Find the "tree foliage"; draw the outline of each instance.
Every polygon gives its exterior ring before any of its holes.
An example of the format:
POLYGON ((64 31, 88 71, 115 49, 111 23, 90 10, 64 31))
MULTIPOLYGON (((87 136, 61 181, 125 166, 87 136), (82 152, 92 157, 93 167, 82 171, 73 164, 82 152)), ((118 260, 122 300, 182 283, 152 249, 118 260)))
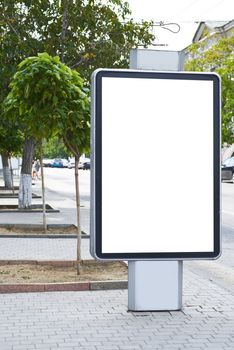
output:
POLYGON ((6 118, 5 118, 1 107, 0 112, 0 154, 3 153, 9 157, 16 155, 18 155, 21 153, 24 139, 23 133, 21 131, 18 127, 18 124, 12 120, 11 121, 6 118))
POLYGON ((1 120, 0 127, 0 154, 3 153, 7 154, 9 158, 10 157, 16 155, 16 156, 20 154, 21 153, 24 139, 22 132, 13 125, 4 123, 1 120))
POLYGON ((29 56, 34 56, 39 52, 46 52, 53 56, 58 55, 62 61, 72 68, 79 68, 80 74, 88 80, 92 71, 99 67, 128 67, 129 50, 140 45, 147 46, 153 39, 151 32, 151 23, 144 21, 135 24, 131 17, 131 12, 127 2, 119 0, 102 1, 98 0, 33 0, 0 0, 1 25, 0 30, 0 83, 1 87, 0 92, 2 99, 6 96, 9 82, 16 70, 17 65, 25 58, 29 56))
POLYGON ((64 145, 63 141, 60 137, 56 136, 54 137, 49 139, 45 142, 44 143, 43 149, 44 151, 44 157, 47 158, 53 159, 54 158, 68 158, 71 154, 71 152, 68 152, 65 146, 64 145))
MULTIPOLYGON (((9 83, 16 71, 18 64, 27 57, 36 56, 38 52, 46 52, 53 56, 57 55, 68 66, 74 69, 78 69, 82 76, 88 81, 93 70, 100 67, 119 68, 128 68, 128 62, 129 50, 140 45, 147 46, 153 39, 151 32, 151 23, 144 21, 136 24, 131 18, 131 12, 126 1, 118 0, 103 1, 99 0, 29 0, 0 0, 1 23, 0 28, 0 104, 9 93, 9 83)), ((67 131, 66 140, 70 137, 73 128, 71 124, 67 131)), ((27 85, 23 91, 27 95, 27 85)), ((54 107, 56 103, 56 98, 52 102, 54 107)), ((21 116, 24 110, 21 106, 21 116)), ((49 96, 43 96, 49 100, 49 96)), ((45 126, 48 130, 47 121, 45 126)))
POLYGON ((190 58, 186 64, 186 70, 193 71, 214 71, 218 73, 222 80, 222 141, 230 144, 234 142, 233 135, 234 137, 234 58, 233 54, 234 50, 234 35, 227 38, 222 37, 208 49, 205 49, 205 42, 193 44, 190 49, 190 58))
POLYGON ((46 53, 42 53, 35 57, 29 57, 20 63, 10 85, 10 91, 4 103, 5 112, 9 120, 18 121, 19 124, 25 135, 30 136, 37 140, 47 139, 56 135, 62 135, 66 130, 81 129, 86 127, 87 121, 84 117, 89 109, 89 102, 83 87, 83 81, 78 72, 70 69, 65 64, 61 63, 58 56, 52 57, 46 53))

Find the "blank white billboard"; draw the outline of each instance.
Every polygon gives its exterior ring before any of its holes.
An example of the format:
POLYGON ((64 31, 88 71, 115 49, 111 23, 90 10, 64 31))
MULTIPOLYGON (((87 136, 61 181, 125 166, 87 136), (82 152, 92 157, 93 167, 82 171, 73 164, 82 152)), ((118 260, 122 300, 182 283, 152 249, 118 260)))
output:
MULTIPOLYGON (((100 258, 164 258, 213 257, 218 255, 218 237, 215 233, 215 217, 214 202, 219 200, 219 189, 215 184, 215 172, 218 177, 219 170, 214 161, 215 139, 214 125, 215 121, 214 84, 218 84, 218 78, 214 75, 201 75, 180 73, 150 74, 131 73, 127 76, 123 74, 108 74, 104 72, 99 78, 99 92, 96 85, 96 110, 94 123, 96 132, 94 138, 99 154, 93 163, 95 187, 101 186, 99 194, 93 196, 95 207, 94 237, 95 255, 100 258)), ((216 143, 219 149, 219 138, 216 143)))

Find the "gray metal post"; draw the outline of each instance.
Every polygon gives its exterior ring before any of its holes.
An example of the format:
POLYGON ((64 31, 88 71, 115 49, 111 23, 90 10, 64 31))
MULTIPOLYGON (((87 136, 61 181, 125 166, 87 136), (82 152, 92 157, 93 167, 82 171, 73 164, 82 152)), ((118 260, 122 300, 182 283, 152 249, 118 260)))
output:
MULTIPOLYGON (((129 261, 128 280, 128 309, 131 311, 145 311, 180 310, 182 307, 182 291, 183 261, 129 261)), ((183 70, 184 56, 182 52, 168 51, 161 51, 141 49, 133 49, 130 54, 130 68, 135 69, 163 71, 178 71, 183 70)))

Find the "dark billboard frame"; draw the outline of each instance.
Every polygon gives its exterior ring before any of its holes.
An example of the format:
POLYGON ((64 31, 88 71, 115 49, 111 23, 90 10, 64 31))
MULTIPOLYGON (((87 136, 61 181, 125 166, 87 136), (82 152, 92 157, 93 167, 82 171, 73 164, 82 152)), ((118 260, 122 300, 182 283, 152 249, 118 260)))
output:
POLYGON ((91 244, 91 252, 94 257, 101 260, 175 260, 198 259, 215 259, 219 257, 221 253, 220 224, 220 158, 221 141, 220 130, 221 126, 220 117, 220 79, 218 75, 214 73, 172 72, 141 71, 131 70, 123 70, 99 69, 94 72, 92 76, 92 102, 91 139, 91 244), (213 251, 205 252, 164 252, 120 253, 103 253, 102 250, 102 78, 106 77, 131 78, 187 80, 204 80, 213 82, 213 167, 214 181, 213 190, 214 200, 213 207, 214 229, 213 235, 214 247, 213 251))

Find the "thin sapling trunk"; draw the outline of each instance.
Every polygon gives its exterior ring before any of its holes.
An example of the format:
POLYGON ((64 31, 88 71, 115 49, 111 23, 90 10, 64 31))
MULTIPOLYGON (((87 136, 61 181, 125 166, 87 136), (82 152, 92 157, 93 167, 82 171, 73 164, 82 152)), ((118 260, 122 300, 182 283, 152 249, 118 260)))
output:
POLYGON ((13 171, 11 157, 9 157, 9 163, 11 176, 12 190, 13 196, 15 193, 14 188, 14 184, 13 171))
POLYGON ((80 275, 81 273, 81 226, 80 217, 81 219, 80 210, 80 200, 79 181, 79 170, 78 172, 79 157, 77 156, 75 156, 75 179, 76 197, 76 201, 77 219, 77 274, 80 275))
POLYGON ((45 187, 44 176, 43 159, 43 147, 41 143, 40 150, 40 156, 41 174, 41 178, 42 192, 43 216, 43 230, 46 235, 47 230, 46 217, 46 210, 45 193, 45 187))

